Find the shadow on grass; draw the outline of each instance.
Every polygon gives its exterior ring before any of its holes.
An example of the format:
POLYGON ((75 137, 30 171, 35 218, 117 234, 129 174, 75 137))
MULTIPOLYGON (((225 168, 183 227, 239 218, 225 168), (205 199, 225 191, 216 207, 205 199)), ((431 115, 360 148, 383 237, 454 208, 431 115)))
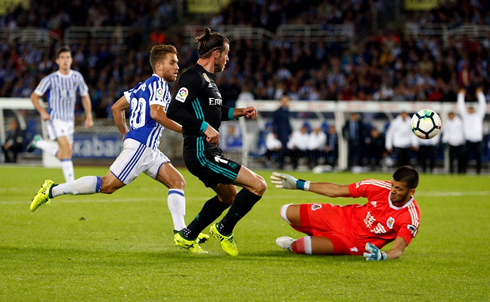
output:
POLYGON ((53 248, 37 247, 14 247, 0 246, 0 257, 6 265, 10 262, 30 260, 31 262, 46 263, 53 261, 61 262, 68 261, 81 263, 86 262, 110 265, 128 265, 128 263, 136 264, 140 265, 146 263, 150 264, 161 263, 172 261, 184 262, 203 261, 207 261, 270 262, 284 262, 285 260, 298 261, 317 261, 334 263, 339 262, 350 262, 365 261, 363 257, 343 256, 313 255, 300 255, 284 251, 242 252, 238 257, 232 257, 227 255, 220 251, 212 251, 206 254, 192 254, 184 250, 176 248, 164 248, 160 251, 122 251, 92 250, 89 248, 69 248, 59 247, 53 248))

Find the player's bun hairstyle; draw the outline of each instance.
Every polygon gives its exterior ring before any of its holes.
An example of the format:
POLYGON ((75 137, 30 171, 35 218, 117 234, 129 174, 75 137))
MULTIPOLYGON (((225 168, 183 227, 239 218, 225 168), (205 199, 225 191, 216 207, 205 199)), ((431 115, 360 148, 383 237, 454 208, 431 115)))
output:
POLYGON ((55 54, 55 58, 58 59, 61 54, 61 53, 68 52, 71 54, 71 51, 69 47, 67 46, 62 46, 58 48, 57 47, 55 54))
POLYGON ((221 34, 217 32, 211 33, 211 28, 204 28, 204 34, 195 37, 195 39, 198 44, 198 52, 200 58, 209 58, 214 50, 218 50, 221 52, 225 50, 225 43, 229 44, 229 40, 221 34))
POLYGON ((150 53, 150 63, 153 69, 154 70, 155 70, 156 64, 159 62, 163 61, 168 53, 177 54, 177 50, 173 45, 167 44, 159 44, 161 45, 156 45, 151 48, 150 53))
POLYGON ((393 179, 398 182, 403 182, 407 184, 407 185, 410 189, 414 189, 418 186, 419 180, 419 175, 417 171, 413 168, 409 166, 403 166, 399 168, 398 168, 393 175, 393 179))

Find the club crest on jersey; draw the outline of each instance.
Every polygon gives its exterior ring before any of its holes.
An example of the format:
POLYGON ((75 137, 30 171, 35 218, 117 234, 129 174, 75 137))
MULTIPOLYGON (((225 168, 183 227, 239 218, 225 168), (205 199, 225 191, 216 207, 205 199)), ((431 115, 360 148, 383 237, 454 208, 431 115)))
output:
POLYGON ((312 211, 315 211, 322 208, 322 205, 320 204, 313 204, 311 207, 312 211))
POLYGON ((396 220, 392 217, 390 217, 387 221, 386 226, 387 224, 388 228, 392 229, 395 221, 396 220))
POLYGON ((183 87, 181 88, 180 88, 175 97, 175 99, 183 103, 184 103, 188 95, 188 89, 184 87, 183 87))
POLYGON ((416 227, 412 225, 408 225, 407 227, 410 231, 412 233, 412 237, 415 237, 417 233, 417 231, 418 231, 416 227))
POLYGON ((205 73, 203 73, 203 77, 207 82, 211 82, 207 74, 205 73))

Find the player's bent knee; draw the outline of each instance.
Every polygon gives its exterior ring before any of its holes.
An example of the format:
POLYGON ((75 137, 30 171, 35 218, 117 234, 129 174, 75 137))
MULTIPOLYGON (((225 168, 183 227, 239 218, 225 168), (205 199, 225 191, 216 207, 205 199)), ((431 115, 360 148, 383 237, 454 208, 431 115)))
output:
POLYGON ((170 189, 176 189, 185 190, 185 188, 186 184, 184 179, 180 179, 182 180, 177 180, 170 183, 170 189))
POLYGON ((255 192, 252 193, 255 193, 257 195, 262 196, 265 192, 267 188, 267 184, 262 176, 258 175, 256 175, 256 180, 253 188, 255 192))
POLYGON ((287 216, 287 210, 290 205, 293 205, 291 204, 285 204, 287 205, 283 205, 280 210, 280 217, 289 224, 292 224, 289 220, 287 216))

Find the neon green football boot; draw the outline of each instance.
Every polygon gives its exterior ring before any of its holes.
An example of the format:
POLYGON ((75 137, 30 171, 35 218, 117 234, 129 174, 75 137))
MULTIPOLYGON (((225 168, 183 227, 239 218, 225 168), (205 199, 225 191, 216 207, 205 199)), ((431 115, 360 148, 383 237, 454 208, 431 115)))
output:
POLYGON ((206 234, 202 233, 200 233, 197 238, 196 240, 198 244, 200 244, 204 243, 208 240, 210 236, 206 234))
POLYGON ((174 234, 174 242, 176 246, 190 251, 192 253, 199 254, 208 253, 202 249, 197 241, 198 239, 194 240, 190 240, 186 239, 178 232, 174 234))
POLYGON ((215 223, 210 228, 210 234, 219 241, 221 247, 225 252, 226 253, 231 256, 237 256, 238 254, 238 250, 236 244, 235 245, 233 234, 231 234, 227 236, 221 234, 218 230, 215 223))
POLYGON ((30 205, 30 211, 33 212, 40 206, 51 201, 49 196, 52 188, 55 184, 52 180, 45 180, 41 186, 40 190, 38 192, 34 197, 30 205))

